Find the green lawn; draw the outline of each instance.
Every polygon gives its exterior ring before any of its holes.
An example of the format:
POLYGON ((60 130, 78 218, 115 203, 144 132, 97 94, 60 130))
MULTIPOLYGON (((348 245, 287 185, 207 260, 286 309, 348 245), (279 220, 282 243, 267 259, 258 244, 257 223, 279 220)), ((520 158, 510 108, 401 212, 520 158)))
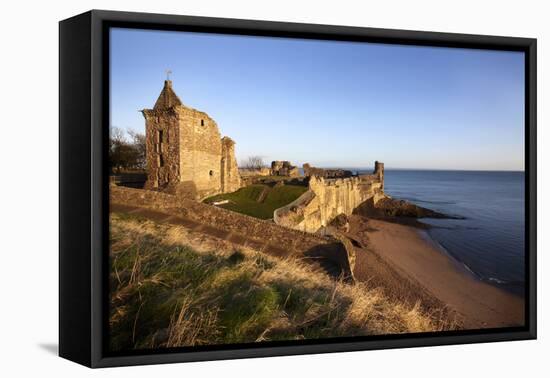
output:
POLYGON ((293 201, 309 189, 305 186, 293 185, 287 185, 272 187, 262 184, 253 184, 232 193, 222 194, 208 198, 203 202, 210 203, 222 200, 228 200, 231 202, 219 206, 227 209, 262 219, 269 219, 273 217, 274 210, 283 206, 293 201), (261 195, 264 190, 267 190, 267 194, 261 203, 259 200, 261 195))

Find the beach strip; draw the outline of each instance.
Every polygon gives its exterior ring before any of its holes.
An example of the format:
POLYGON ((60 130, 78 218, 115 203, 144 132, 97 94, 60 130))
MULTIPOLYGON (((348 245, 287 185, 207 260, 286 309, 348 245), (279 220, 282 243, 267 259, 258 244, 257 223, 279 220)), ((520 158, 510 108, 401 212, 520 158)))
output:
MULTIPOLYGON (((352 220, 352 235, 361 238, 366 247, 357 250, 358 260, 368 260, 369 256, 361 256, 361 254, 374 254, 406 279, 420 286, 446 306, 458 313, 464 329, 498 328, 524 325, 524 300, 504 290, 479 280, 462 265, 443 251, 441 247, 430 238, 426 231, 410 226, 380 220, 370 219, 366 222, 368 226, 365 231, 359 232, 358 225, 360 216, 352 220)), ((360 268, 356 275, 359 280, 368 280, 372 274, 361 274, 360 268)), ((365 228, 365 221, 363 217, 361 228, 365 228)))

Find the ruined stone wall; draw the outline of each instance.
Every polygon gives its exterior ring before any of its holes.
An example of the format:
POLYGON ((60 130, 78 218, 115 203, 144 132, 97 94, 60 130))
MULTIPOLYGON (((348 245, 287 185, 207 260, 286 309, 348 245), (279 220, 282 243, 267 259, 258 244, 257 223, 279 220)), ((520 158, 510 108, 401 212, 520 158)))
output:
POLYGON ((187 201, 180 197, 163 192, 123 187, 112 184, 109 188, 110 196, 110 202, 116 204, 134 206, 149 208, 157 210, 162 210, 180 207, 187 201))
POLYGON ((377 178, 381 183, 381 188, 383 191, 384 187, 384 163, 383 163, 376 161, 375 162, 375 169, 373 174, 377 176, 377 178))
POLYGON ((312 167, 310 164, 306 163, 303 166, 304 174, 306 177, 315 176, 327 178, 342 178, 354 176, 352 172, 348 170, 338 169, 327 169, 312 167))
POLYGON ((241 181, 235 155, 235 142, 227 136, 221 139, 222 145, 221 170, 221 189, 222 193, 234 192, 241 187, 241 181))
POLYGON ((305 233, 283 227, 268 221, 262 220, 185 198, 160 192, 121 187, 110 185, 110 199, 111 203, 129 206, 135 206, 162 210, 182 216, 200 223, 213 226, 263 241, 275 241, 279 248, 286 250, 289 254, 302 253, 321 244, 335 243, 333 239, 305 233))
POLYGON ((205 113, 194 109, 179 107, 177 109, 180 131, 180 190, 190 198, 194 197, 198 199, 213 195, 221 192, 221 170, 222 148, 221 137, 216 122, 205 113))
POLYGON ((330 221, 340 214, 351 215, 356 207, 368 199, 373 197, 380 192, 382 184, 378 181, 366 182, 360 178, 356 177, 332 179, 325 179, 321 177, 312 177, 310 180, 310 188, 315 194, 318 203, 309 206, 306 210, 305 225, 306 231, 317 230, 328 225, 330 221))
POLYGON ((363 177, 357 176, 344 178, 328 179, 316 176, 311 177, 309 183, 309 190, 292 203, 275 211, 274 216, 275 223, 291 228, 309 232, 318 233, 323 231, 335 217, 341 214, 351 215, 356 207, 367 200, 373 198, 375 202, 384 197, 383 182, 378 178, 383 176, 383 165, 379 172, 375 174, 363 177))
POLYGON ((272 175, 271 174, 271 169, 267 167, 257 168, 259 169, 249 168, 239 168, 238 171, 241 177, 243 178, 248 177, 259 176, 263 176, 263 177, 272 175))
POLYGON ((297 167, 292 165, 289 161, 272 161, 271 166, 271 174, 275 176, 299 177, 299 171, 297 167))
POLYGON ((174 192, 176 183, 180 181, 179 160, 179 125, 177 113, 172 109, 164 109, 160 110, 144 110, 143 112, 146 122, 146 151, 147 181, 145 185, 146 189, 159 189, 174 192))

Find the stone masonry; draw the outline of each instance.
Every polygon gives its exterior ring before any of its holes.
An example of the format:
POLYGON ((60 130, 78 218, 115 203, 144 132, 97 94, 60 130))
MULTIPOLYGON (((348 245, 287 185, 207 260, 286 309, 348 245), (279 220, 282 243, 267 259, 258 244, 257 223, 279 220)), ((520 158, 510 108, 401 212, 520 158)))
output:
POLYGON ((351 215, 358 206, 371 198, 375 203, 386 197, 383 190, 383 163, 376 162, 373 174, 348 177, 326 178, 322 175, 312 175, 309 179, 309 190, 289 204, 274 211, 274 223, 290 228, 313 233, 323 233, 327 226, 340 214, 351 215))
POLYGON ((152 109, 146 109, 142 111, 146 122, 146 152, 148 176, 145 189, 158 190, 173 194, 177 194, 187 198, 200 199, 220 193, 232 192, 240 188, 241 184, 235 157, 234 141, 227 137, 221 138, 217 124, 207 113, 191 108, 183 104, 173 90, 171 80, 166 80, 162 91, 152 109))
POLYGON ((300 175, 297 167, 292 165, 289 161, 272 161, 271 166, 271 174, 274 176, 280 176, 297 177, 300 175))
POLYGON ((338 169, 326 169, 313 167, 308 163, 303 164, 304 175, 307 177, 314 176, 326 178, 342 178, 354 176, 352 172, 348 170, 338 169))

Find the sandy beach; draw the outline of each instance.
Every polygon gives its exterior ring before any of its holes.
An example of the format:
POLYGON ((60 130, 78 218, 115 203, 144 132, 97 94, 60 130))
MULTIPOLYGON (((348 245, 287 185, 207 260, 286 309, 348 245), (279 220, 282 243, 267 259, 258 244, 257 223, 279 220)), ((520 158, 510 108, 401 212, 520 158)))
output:
POLYGON ((350 234, 365 247, 357 248, 356 279, 364 281, 372 281, 376 284, 380 284, 395 295, 409 301, 419 300, 429 307, 447 307, 450 312, 455 314, 463 329, 472 329, 520 326, 524 325, 524 299, 479 280, 462 265, 450 257, 428 235, 425 231, 414 227, 372 219, 367 220, 359 216, 352 216, 350 234))

